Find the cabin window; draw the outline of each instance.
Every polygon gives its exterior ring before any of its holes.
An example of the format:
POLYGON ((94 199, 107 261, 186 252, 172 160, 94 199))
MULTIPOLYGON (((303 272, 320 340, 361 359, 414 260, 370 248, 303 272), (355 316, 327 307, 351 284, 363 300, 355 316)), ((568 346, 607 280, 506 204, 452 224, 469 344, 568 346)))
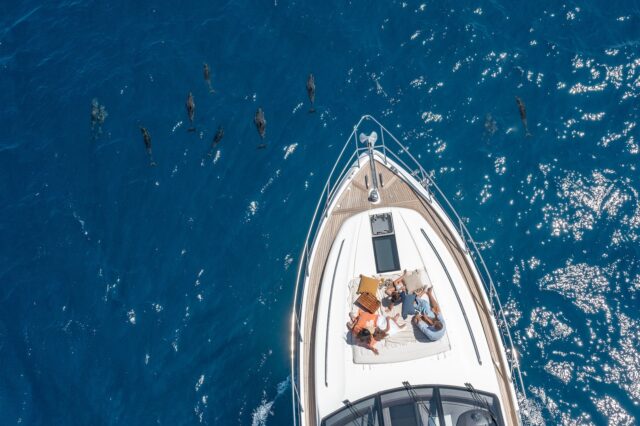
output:
POLYGON ((387 393, 381 395, 381 410, 385 425, 400 426, 413 426, 417 425, 432 426, 440 426, 438 402, 433 388, 412 388, 411 393, 404 389, 387 393))
POLYGON ((458 426, 465 425, 504 426, 499 401, 496 395, 472 389, 449 386, 410 386, 406 388, 398 388, 371 395, 353 403, 344 402, 346 406, 324 418, 321 424, 323 426, 435 426, 458 426))
POLYGON ((325 426, 358 426, 362 425, 379 426, 379 420, 377 406, 375 397, 374 397, 352 404, 350 404, 341 411, 323 420, 322 425, 325 426))
POLYGON ((443 413, 446 419, 451 419, 452 424, 478 424, 490 426, 501 425, 502 423, 500 408, 495 397, 472 390, 450 389, 443 389, 440 391, 443 413))
POLYGON ((373 247, 377 273, 383 273, 400 270, 400 266, 392 215, 391 213, 375 214, 370 217, 372 234, 373 247))

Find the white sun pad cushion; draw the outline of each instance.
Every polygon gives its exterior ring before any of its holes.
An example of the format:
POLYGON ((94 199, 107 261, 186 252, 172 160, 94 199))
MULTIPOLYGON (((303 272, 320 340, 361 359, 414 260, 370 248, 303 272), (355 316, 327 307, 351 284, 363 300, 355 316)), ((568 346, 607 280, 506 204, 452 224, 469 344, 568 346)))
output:
MULTIPOLYGON (((442 338, 435 342, 428 341, 419 329, 411 324, 409 316, 405 322, 400 316, 398 320, 399 325, 406 324, 404 328, 395 334, 376 344, 379 354, 375 354, 369 349, 353 344, 350 331, 345 333, 345 341, 352 346, 354 364, 378 364, 408 361, 442 354, 450 350, 450 344, 447 332, 442 338)), ((391 312, 386 312, 388 302, 382 285, 378 290, 377 296, 382 303, 376 314, 392 317, 401 312, 401 305, 396 305, 391 312)), ((357 298, 357 290, 359 282, 359 277, 349 282, 349 298, 346 302, 350 304, 353 313, 357 315, 358 309, 353 303, 357 298)), ((384 275, 380 277, 395 279, 400 275, 384 275)), ((422 285, 430 284, 429 280, 422 285)))

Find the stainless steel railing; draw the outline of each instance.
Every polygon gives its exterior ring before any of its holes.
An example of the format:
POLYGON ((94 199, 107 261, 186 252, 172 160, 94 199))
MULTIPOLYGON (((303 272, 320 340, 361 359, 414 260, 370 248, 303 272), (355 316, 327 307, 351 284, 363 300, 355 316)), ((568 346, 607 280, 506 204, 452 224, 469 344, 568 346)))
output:
POLYGON ((310 257, 318 236, 319 224, 327 214, 332 201, 343 180, 349 176, 349 171, 355 163, 359 166, 361 153, 367 151, 370 147, 360 147, 358 139, 358 132, 363 122, 372 122, 380 131, 380 140, 372 147, 381 150, 385 160, 389 157, 413 175, 425 189, 427 193, 427 201, 431 202, 434 198, 456 227, 463 240, 463 249, 474 262, 490 304, 491 312, 497 324, 510 368, 512 381, 521 399, 526 397, 525 387, 519 365, 518 354, 513 342, 503 307, 486 264, 463 220, 430 175, 404 145, 376 119, 368 114, 360 118, 347 139, 329 174, 315 208, 299 259, 294 294, 293 307, 291 317, 291 332, 290 336, 292 403, 294 425, 300 424, 305 407, 300 395, 300 379, 296 374, 297 370, 296 365, 299 361, 299 347, 303 340, 300 325, 300 317, 302 306, 302 285, 309 272, 310 257), (348 146, 353 142, 356 147, 350 156, 345 155, 348 146), (389 138, 399 150, 397 153, 386 144, 389 138), (340 172, 334 176, 335 172, 341 167, 340 172))

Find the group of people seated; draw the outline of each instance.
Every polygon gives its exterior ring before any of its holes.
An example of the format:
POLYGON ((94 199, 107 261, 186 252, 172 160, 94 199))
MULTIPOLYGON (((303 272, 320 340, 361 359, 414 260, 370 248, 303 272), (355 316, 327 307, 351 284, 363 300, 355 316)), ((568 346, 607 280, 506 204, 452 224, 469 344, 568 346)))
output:
MULTIPOLYGON (((386 312, 390 313, 395 305, 403 305, 403 312, 413 315, 412 322, 429 341, 437 341, 445 335, 446 325, 439 306, 434 296, 432 287, 421 287, 411 294, 407 290, 404 281, 407 272, 405 271, 400 277, 394 280, 386 280, 385 285, 385 294, 388 301, 386 312)), ((359 309, 357 314, 349 313, 350 320, 347 324, 357 344, 371 349, 376 355, 379 353, 375 346, 379 342, 403 329, 406 325, 399 322, 400 313, 392 316, 371 313, 359 309)))

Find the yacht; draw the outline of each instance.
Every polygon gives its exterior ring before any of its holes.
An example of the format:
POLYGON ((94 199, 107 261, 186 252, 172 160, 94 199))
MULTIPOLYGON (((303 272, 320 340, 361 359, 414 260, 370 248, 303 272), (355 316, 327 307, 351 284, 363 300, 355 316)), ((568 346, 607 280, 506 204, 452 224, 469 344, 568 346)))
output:
POLYGON ((441 426, 491 425, 521 425, 519 403, 525 399, 525 389, 504 311, 486 265, 465 224, 429 174, 402 143, 375 118, 365 115, 354 127, 331 170, 315 210, 299 260, 291 321, 291 380, 293 424, 308 426, 377 425, 418 425, 441 426), (439 332, 436 338, 425 334, 422 322, 439 332), (430 308, 430 312, 420 311, 418 298, 430 308), (390 304, 390 296, 401 297, 401 303, 390 304), (434 311, 440 321, 439 328, 433 322, 434 311), (357 325, 365 315, 369 323, 357 325))

